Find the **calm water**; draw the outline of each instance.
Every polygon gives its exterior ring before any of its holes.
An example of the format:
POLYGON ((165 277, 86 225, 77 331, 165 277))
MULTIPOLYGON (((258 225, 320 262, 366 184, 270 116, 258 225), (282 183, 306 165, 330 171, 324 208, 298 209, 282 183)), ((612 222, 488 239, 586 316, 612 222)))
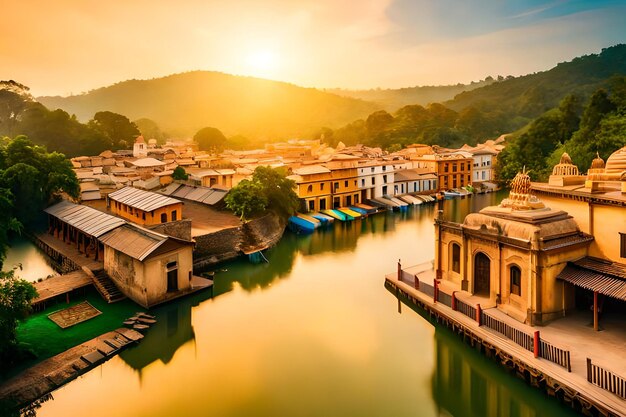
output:
MULTIPOLYGON (((202 294, 154 310, 159 321, 140 344, 53 393, 54 399, 43 404, 38 416, 140 417, 171 416, 342 416, 564 416, 574 415, 554 401, 509 375, 442 328, 435 327, 406 305, 398 313, 398 300, 384 286, 384 274, 394 271, 399 257, 406 266, 433 259, 433 206, 415 208, 407 214, 382 214, 350 224, 337 224, 333 229, 302 237, 287 233, 279 245, 267 253, 270 264, 252 265, 242 260, 225 265, 215 276, 215 299, 202 294)), ((446 211, 457 216, 495 202, 495 194, 446 202, 446 211)))
POLYGON ((46 255, 42 252, 28 239, 18 237, 13 239, 10 243, 10 247, 3 265, 2 271, 8 271, 15 268, 16 275, 30 282, 34 282, 41 278, 45 278, 51 275, 59 275, 51 266, 46 255))

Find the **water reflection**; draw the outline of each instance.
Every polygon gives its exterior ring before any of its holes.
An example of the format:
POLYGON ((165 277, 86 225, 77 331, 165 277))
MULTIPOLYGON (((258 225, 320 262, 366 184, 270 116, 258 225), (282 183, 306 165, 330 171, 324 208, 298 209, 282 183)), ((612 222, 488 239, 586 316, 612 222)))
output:
POLYGON ((149 329, 141 343, 122 352, 120 356, 125 363, 138 372, 141 378, 141 370, 157 360, 166 365, 170 362, 178 349, 188 343, 195 343, 195 335, 191 319, 192 308, 211 297, 211 291, 203 291, 175 302, 169 303, 150 311, 155 315, 157 322, 149 329))
POLYGON ((16 237, 11 239, 10 246, 7 252, 5 262, 4 260, 2 271, 8 271, 16 267, 16 275, 30 282, 34 282, 41 278, 45 278, 54 275, 58 275, 46 255, 42 252, 28 239, 21 237, 16 237))

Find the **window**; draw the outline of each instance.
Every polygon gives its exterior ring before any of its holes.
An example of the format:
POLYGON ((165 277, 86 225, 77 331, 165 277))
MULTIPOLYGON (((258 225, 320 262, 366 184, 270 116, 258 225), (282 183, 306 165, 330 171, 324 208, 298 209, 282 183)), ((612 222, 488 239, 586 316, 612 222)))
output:
POLYGON ((445 172, 447 173, 449 169, 447 162, 445 165, 444 163, 444 172, 445 172))
POLYGON ((166 213, 162 213, 161 216, 161 223, 163 223, 167 222, 167 215, 166 213))
POLYGON ((517 266, 514 265, 510 267, 510 293, 521 297, 521 269, 517 266))
POLYGON ((146 215, 144 211, 142 214, 142 218, 145 222, 146 218, 146 215))
POLYGON ((308 185, 307 190, 308 193, 312 193, 313 191, 313 187, 312 185, 308 185))
POLYGON ((460 273, 460 245, 456 243, 452 243, 452 257, 451 268, 453 272, 460 273))
POLYGON ((361 182, 361 186, 364 187, 365 187, 365 179, 362 179, 361 182))
POLYGON ((345 182, 344 180, 344 185, 347 189, 349 182, 347 180, 345 182))
POLYGON ((620 257, 622 258, 626 258, 626 233, 621 233, 620 231, 620 257))
POLYGON ((382 171, 386 171, 387 170, 387 166, 383 166, 382 169, 382 171))
POLYGON ((374 167, 371 167, 371 172, 374 173, 375 169, 374 167))
POLYGON ((171 214, 171 217, 172 221, 176 221, 177 219, 177 211, 175 210, 173 210, 171 214))
POLYGON ((375 177, 372 177, 371 180, 372 185, 375 185, 375 177))
POLYGON ((383 182, 386 183, 387 183, 387 175, 383 175, 383 182))
POLYGON ((320 186, 320 190, 324 190, 325 183, 321 183, 320 186))
POLYGON ((454 164, 452 168, 453 168, 452 171, 453 172, 457 172, 457 164, 454 164))
POLYGON ((334 191, 337 191, 338 187, 339 189, 339 184, 340 183, 336 182, 334 184, 334 191))

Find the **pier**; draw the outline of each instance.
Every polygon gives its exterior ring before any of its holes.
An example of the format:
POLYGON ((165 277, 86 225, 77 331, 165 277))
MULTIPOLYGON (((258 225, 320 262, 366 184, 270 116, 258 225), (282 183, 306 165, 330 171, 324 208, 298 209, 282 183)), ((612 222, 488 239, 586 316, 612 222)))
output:
POLYGON ((626 416, 626 365, 623 359, 623 353, 626 346, 626 334, 621 323, 618 331, 604 333, 601 338, 591 329, 587 329, 578 317, 562 319, 544 327, 531 327, 517 321, 488 304, 481 304, 482 299, 463 291, 451 291, 434 279, 434 274, 428 274, 431 263, 403 269, 399 265, 397 273, 388 274, 385 278, 385 285, 398 296, 422 310, 434 321, 450 329, 471 345, 503 365, 530 384, 557 398, 582 414, 592 416, 626 416))

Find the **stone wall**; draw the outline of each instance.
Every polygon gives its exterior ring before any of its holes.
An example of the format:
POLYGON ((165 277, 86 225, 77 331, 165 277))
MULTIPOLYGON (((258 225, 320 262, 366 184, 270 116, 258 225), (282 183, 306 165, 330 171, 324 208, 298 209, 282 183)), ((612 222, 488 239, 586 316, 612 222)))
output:
POLYGON ((224 261, 233 259, 243 254, 272 247, 281 239, 287 223, 271 212, 262 217, 248 222, 239 227, 235 227, 204 235, 195 237, 196 245, 193 255, 194 259, 194 269, 201 269, 224 261))
POLYGON ((174 221, 148 227, 149 229, 162 234, 189 241, 191 241, 192 237, 191 235, 192 221, 191 219, 182 219, 184 220, 174 221))

